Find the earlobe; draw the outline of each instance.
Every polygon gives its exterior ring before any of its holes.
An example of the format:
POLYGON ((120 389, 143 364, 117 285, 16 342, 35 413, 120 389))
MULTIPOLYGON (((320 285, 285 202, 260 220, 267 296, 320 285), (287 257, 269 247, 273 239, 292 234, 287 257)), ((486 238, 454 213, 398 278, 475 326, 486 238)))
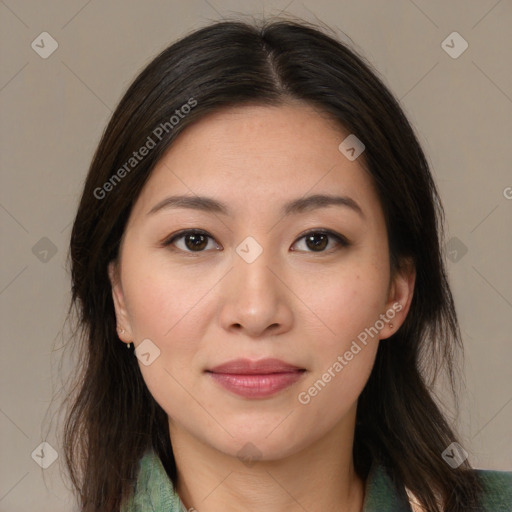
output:
POLYGON ((401 326, 405 320, 409 311, 413 296, 416 277, 416 270, 412 260, 408 260, 401 269, 396 271, 391 284, 385 314, 389 319, 389 321, 381 332, 380 339, 386 339, 395 333, 401 326))

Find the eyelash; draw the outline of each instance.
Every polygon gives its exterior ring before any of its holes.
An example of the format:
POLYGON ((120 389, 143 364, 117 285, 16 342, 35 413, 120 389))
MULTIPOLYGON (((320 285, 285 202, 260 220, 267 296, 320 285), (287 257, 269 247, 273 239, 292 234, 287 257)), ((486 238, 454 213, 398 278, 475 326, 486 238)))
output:
MULTIPOLYGON (((294 244, 310 235, 315 234, 327 235, 329 237, 333 239, 337 242, 338 246, 330 249, 319 251, 304 251, 306 252, 322 254, 328 254, 333 251, 340 250, 341 248, 345 248, 351 245, 347 238, 333 231, 325 229, 318 229, 316 230, 311 230, 301 235, 294 244)), ((170 236, 161 243, 161 247, 169 247, 177 240, 183 238, 187 235, 192 234, 196 234, 203 235, 214 240, 207 232, 197 229, 190 229, 181 231, 170 236)), ((196 251, 185 250, 174 247, 170 250, 183 252, 192 255, 203 253, 206 250, 196 251)))

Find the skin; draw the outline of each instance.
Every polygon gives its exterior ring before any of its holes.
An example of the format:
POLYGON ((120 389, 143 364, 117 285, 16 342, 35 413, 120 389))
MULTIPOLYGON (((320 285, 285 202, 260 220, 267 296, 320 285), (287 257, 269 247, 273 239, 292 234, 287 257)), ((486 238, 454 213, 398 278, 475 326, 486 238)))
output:
POLYGON ((186 507, 202 511, 361 511, 365 484, 353 469, 352 449, 357 400, 369 377, 380 341, 394 333, 405 320, 414 290, 415 270, 390 276, 387 234, 382 209, 370 177, 361 165, 361 158, 350 162, 337 148, 348 133, 307 105, 292 102, 278 107, 260 106, 232 107, 209 115, 187 128, 156 166, 133 207, 122 242, 118 261, 109 267, 118 326, 125 330, 120 340, 138 345, 148 337, 161 353, 149 366, 137 362, 149 390, 168 415, 171 440, 178 469, 177 490, 186 507), (214 382, 204 369, 240 357, 256 360, 272 356, 306 369, 300 381, 269 398, 250 399, 236 396, 214 382), (298 401, 298 394, 308 390, 350 347, 353 340, 399 302, 403 309, 375 336, 305 406, 298 401), (278 211, 287 200, 321 193, 351 196, 363 210, 364 218, 347 207, 331 206, 284 217, 278 211), (153 206, 171 194, 206 195, 227 203, 234 216, 188 209, 164 209, 148 216, 153 206), (329 229, 346 237, 352 244, 343 248, 332 238, 318 250, 302 236, 313 229, 329 229), (210 236, 198 252, 187 238, 176 239, 174 246, 162 247, 161 242, 177 231, 194 228, 204 230, 210 236), (235 250, 250 235, 264 250, 250 265, 235 250), (256 461, 249 465, 236 454, 244 447, 254 446, 256 461))

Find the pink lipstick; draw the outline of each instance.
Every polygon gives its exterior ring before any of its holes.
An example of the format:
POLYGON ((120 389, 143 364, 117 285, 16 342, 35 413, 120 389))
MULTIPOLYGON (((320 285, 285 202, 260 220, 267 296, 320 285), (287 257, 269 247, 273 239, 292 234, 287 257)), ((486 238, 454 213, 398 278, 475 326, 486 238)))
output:
POLYGON ((224 388, 237 395, 247 398, 265 398, 273 395, 297 382, 306 370, 277 359, 264 359, 256 361, 252 361, 247 359, 238 359, 224 363, 206 371, 213 379, 216 382, 224 388))

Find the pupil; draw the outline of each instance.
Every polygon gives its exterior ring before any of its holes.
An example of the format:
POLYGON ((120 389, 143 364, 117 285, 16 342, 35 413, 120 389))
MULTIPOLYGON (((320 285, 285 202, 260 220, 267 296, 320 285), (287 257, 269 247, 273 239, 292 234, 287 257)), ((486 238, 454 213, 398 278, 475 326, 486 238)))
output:
MULTIPOLYGON (((324 234, 312 234, 314 235, 310 235, 306 238, 306 242, 312 242, 313 249, 314 248, 317 248, 324 249, 326 245, 327 236, 324 234), (323 239, 322 241, 318 242, 314 242, 314 238, 322 237, 323 239)), ((309 245, 307 246, 311 248, 312 248, 309 245)))
POLYGON ((206 246, 205 241, 206 237, 203 236, 205 235, 199 234, 190 234, 185 238, 187 238, 187 242, 192 240, 192 244, 187 243, 187 247, 190 249, 202 249, 206 246), (204 240, 200 240, 201 237, 204 240))

